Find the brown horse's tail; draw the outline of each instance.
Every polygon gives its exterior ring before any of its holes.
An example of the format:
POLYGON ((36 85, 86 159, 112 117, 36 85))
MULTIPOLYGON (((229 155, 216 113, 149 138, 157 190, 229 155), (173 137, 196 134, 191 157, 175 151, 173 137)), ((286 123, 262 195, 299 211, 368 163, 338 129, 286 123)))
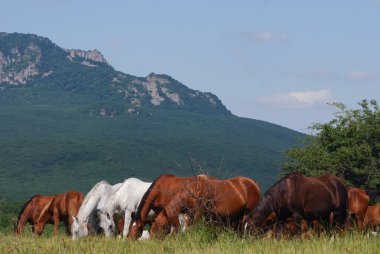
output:
POLYGON ((27 222, 30 218, 31 208, 31 202, 37 197, 42 195, 37 194, 37 195, 32 196, 23 206, 20 211, 18 215, 17 220, 14 226, 14 233, 16 234, 20 234, 22 231, 27 222))
POLYGON ((51 204, 54 199, 54 198, 50 200, 44 207, 41 211, 39 216, 37 220, 36 221, 37 223, 41 222, 45 224, 48 218, 47 217, 47 213, 51 204), (41 220, 43 219, 44 221, 42 222, 41 220))
POLYGON ((337 192, 339 200, 339 205, 334 213, 334 218, 337 214, 337 218, 336 223, 337 221, 339 227, 342 229, 344 228, 348 219, 349 213, 349 209, 348 204, 349 202, 348 193, 347 189, 342 181, 338 178, 339 181, 336 184, 337 192))

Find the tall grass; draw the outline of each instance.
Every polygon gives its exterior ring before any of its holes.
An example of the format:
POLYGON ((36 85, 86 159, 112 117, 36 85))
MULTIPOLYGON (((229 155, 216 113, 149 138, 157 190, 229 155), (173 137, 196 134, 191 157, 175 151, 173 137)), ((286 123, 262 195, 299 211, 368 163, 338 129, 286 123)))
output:
POLYGON ((354 231, 348 232, 343 236, 335 235, 313 236, 307 239, 298 238, 284 239, 242 238, 230 231, 203 225, 195 225, 188 232, 166 237, 163 241, 155 240, 133 241, 111 238, 106 238, 101 236, 89 237, 74 241, 63 234, 54 237, 49 234, 45 234, 41 237, 36 237, 27 232, 21 236, 14 236, 9 233, 0 233, 0 253, 151 253, 266 253, 310 253, 317 254, 321 253, 325 254, 332 253, 379 253, 380 247, 380 239, 370 234, 354 231))

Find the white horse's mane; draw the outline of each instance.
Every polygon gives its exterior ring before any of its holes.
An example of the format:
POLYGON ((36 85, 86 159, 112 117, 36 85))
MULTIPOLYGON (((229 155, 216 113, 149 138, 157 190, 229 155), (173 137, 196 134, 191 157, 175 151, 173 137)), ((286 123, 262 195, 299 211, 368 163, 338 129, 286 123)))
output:
POLYGON ((105 190, 108 187, 110 190, 111 186, 107 181, 103 180, 102 181, 96 184, 85 197, 85 198, 78 212, 78 213, 77 217, 79 222, 82 223, 86 221, 90 215, 96 208, 100 199, 101 199, 101 195, 104 194, 105 190))

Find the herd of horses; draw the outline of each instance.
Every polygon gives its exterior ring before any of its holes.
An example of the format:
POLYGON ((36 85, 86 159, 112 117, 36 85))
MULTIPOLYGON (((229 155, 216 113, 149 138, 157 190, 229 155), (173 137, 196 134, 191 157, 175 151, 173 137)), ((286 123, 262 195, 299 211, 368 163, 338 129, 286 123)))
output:
POLYGON ((151 183, 134 178, 127 179, 122 183, 111 185, 105 181, 98 182, 85 197, 79 192, 73 191, 53 196, 34 195, 21 209, 15 227, 15 233, 20 234, 28 222, 32 225, 32 231, 37 235, 41 235, 47 223, 54 224, 54 234, 58 233, 59 221, 65 221, 67 232, 74 239, 95 234, 116 235, 131 239, 154 238, 160 239, 179 230, 184 231, 193 223, 201 219, 212 224, 228 227, 243 235, 260 232, 298 236, 311 229, 318 233, 329 230, 335 230, 342 232, 354 226, 362 230, 366 228, 377 228, 380 224, 380 205, 369 206, 370 199, 366 191, 358 188, 347 188, 341 179, 332 175, 325 175, 318 177, 306 177, 299 173, 292 173, 282 178, 261 196, 259 185, 252 179, 245 177, 237 177, 229 179, 220 179, 207 175, 200 175, 189 177, 181 177, 165 174, 160 176, 151 183), (150 224, 149 231, 143 229, 150 224))

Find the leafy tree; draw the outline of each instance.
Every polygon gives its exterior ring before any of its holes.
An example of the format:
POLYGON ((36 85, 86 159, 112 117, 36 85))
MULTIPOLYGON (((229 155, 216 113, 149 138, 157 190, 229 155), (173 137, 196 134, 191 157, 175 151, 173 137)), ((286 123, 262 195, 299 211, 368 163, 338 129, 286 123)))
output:
POLYGON ((325 173, 329 173, 337 175, 343 178, 350 185, 370 189, 380 187, 380 114, 378 102, 374 100, 369 101, 364 100, 359 103, 360 109, 348 109, 343 103, 332 103, 338 110, 334 119, 326 123, 319 123, 313 124, 310 128, 314 131, 315 135, 306 137, 302 146, 298 146, 287 151, 287 155, 288 159, 283 166, 283 172, 288 173, 297 171, 306 175, 315 176, 325 173))

